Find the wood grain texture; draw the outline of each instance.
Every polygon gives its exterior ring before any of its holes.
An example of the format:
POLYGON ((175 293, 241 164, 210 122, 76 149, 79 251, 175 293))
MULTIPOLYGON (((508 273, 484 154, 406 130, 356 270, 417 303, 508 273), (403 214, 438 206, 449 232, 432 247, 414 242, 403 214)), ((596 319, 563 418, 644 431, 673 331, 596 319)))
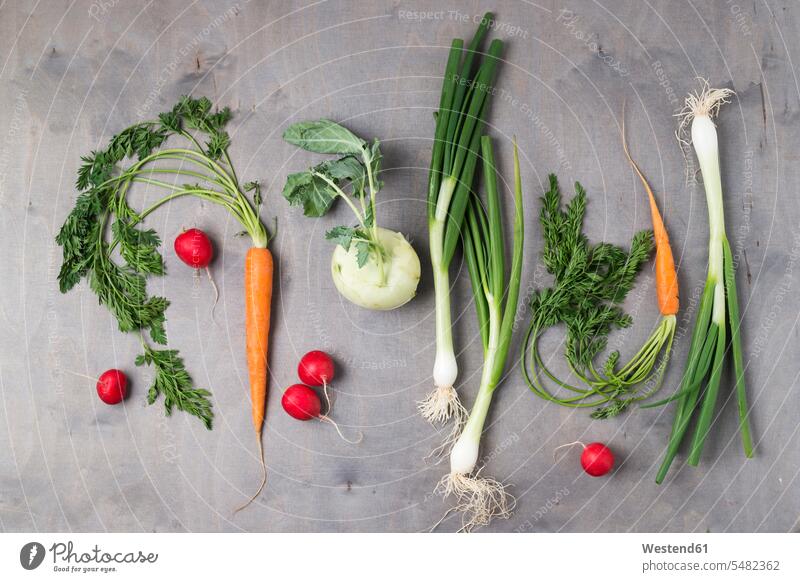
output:
MULTIPOLYGON (((445 468, 422 462, 438 435, 415 414, 415 404, 430 388, 434 328, 424 203, 435 108, 449 41, 470 35, 486 3, 445 1, 114 2, 61 1, 0 3, 0 237, 4 251, 0 279, 0 529, 6 531, 416 531, 428 529, 448 507, 430 494, 445 468), (152 117, 187 92, 206 95, 234 110, 232 154, 240 176, 265 181, 265 221, 278 217, 269 399, 264 437, 270 478, 264 494, 247 511, 232 515, 259 476, 249 406, 243 332, 242 267, 247 245, 233 236, 239 228, 217 208, 189 201, 176 202, 149 221, 169 242, 183 227, 199 226, 211 234, 220 252, 212 267, 221 292, 216 325, 208 319, 213 290, 165 248, 169 276, 151 281, 151 289, 169 297, 168 332, 198 383, 213 390, 216 419, 212 433, 184 414, 165 419, 159 406, 146 406, 147 372, 132 367, 137 341, 122 334, 86 287, 62 297, 54 281, 61 259, 52 237, 74 201, 74 175, 82 155, 137 119, 152 117), (330 246, 323 231, 348 219, 345 207, 323 220, 306 219, 279 196, 286 175, 316 159, 282 142, 280 133, 292 121, 323 116, 343 122, 361 136, 382 140, 386 167, 379 211, 382 225, 405 233, 420 254, 424 272, 417 299, 393 313, 368 313, 341 300, 329 276, 330 246), (342 443, 327 424, 294 422, 279 409, 282 388, 295 382, 296 361, 309 349, 327 349, 338 361, 334 415, 346 430, 361 429, 366 437, 358 447, 342 443), (107 408, 97 400, 92 383, 69 372, 94 375, 112 366, 131 374, 131 395, 123 408, 107 408)), ((800 7, 790 0, 720 1, 496 0, 497 34, 508 42, 491 117, 503 179, 511 179, 511 136, 520 141, 528 231, 523 289, 549 283, 539 259, 541 240, 534 222, 548 172, 556 171, 565 187, 579 179, 589 192, 589 235, 622 244, 649 222, 646 198, 624 157, 619 138, 621 105, 626 99, 630 148, 657 194, 679 264, 682 304, 676 348, 665 391, 676 386, 687 353, 689 328, 705 277, 707 222, 702 186, 686 184, 685 162, 674 138, 676 109, 699 75, 738 92, 719 122, 729 238, 737 258, 747 372, 758 456, 745 462, 738 440, 730 377, 723 378, 723 405, 699 469, 680 468, 659 488, 652 480, 672 422, 671 410, 633 411, 617 419, 591 422, 587 414, 548 405, 528 393, 516 369, 498 392, 483 444, 489 474, 513 483, 519 506, 513 519, 492 524, 492 531, 797 531, 800 454, 797 320, 800 225, 798 144, 800 7), (622 462, 611 478, 591 479, 580 473, 576 455, 553 465, 552 448, 576 440, 607 442, 622 462)), ((464 265, 458 265, 453 301, 464 397, 469 404, 477 387, 481 351, 464 265)), ((610 341, 626 353, 642 342, 658 318, 649 269, 628 299, 636 324, 610 341)), ((561 333, 550 332, 544 350, 555 356, 561 348, 561 333)), ((156 194, 142 188, 135 195, 140 202, 156 194)))

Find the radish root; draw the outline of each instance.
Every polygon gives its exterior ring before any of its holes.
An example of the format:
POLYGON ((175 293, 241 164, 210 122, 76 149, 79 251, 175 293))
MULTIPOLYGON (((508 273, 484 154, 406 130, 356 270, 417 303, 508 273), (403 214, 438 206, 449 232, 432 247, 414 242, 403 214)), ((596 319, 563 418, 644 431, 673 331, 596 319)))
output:
POLYGON ((337 432, 341 439, 348 443, 353 444, 359 444, 363 439, 363 433, 360 431, 358 431, 358 436, 356 440, 351 440, 345 437, 337 423, 330 418, 326 415, 320 415, 318 418, 320 421, 325 422, 332 424, 337 432))
POLYGON ((93 377, 85 374, 72 371, 68 370, 63 370, 63 371, 72 375, 84 378, 95 381, 95 382, 99 381, 99 377, 93 377))
POLYGON ((329 396, 327 379, 323 379, 323 394, 325 399, 326 409, 326 414, 330 414, 332 406, 331 400, 329 396))
POLYGON ((494 479, 480 476, 480 469, 471 475, 459 473, 451 473, 443 477, 433 492, 446 498, 452 495, 456 497, 456 503, 432 529, 435 529, 451 512, 458 512, 462 514, 462 522, 459 532, 471 532, 474 528, 488 525, 494 518, 507 519, 511 516, 517 500, 506 490, 508 486, 494 479))
POLYGON ((344 441, 351 444, 359 444, 363 439, 363 433, 359 430, 357 440, 351 440, 345 437, 340 428, 339 425, 328 416, 331 412, 332 408, 332 404, 328 389, 327 379, 323 378, 323 393, 325 401, 326 413, 322 414, 317 417, 320 421, 332 424, 340 437, 344 441))
POLYGON ((245 503, 234 511, 234 515, 249 506, 261 493, 266 483, 267 475, 263 447, 262 437, 261 432, 257 433, 258 441, 258 445, 262 471, 262 480, 258 489, 254 495, 245 503))
POLYGON ((561 449, 574 446, 575 445, 581 445, 581 447, 585 449, 586 447, 584 443, 580 441, 575 441, 570 443, 564 444, 557 447, 553 450, 553 456, 554 462, 557 462, 557 452, 561 449))
POLYGON ((215 296, 214 301, 212 305, 211 311, 211 315, 212 321, 216 322, 214 316, 215 310, 215 306, 216 308, 219 298, 219 291, 217 286, 211 274, 209 267, 206 267, 205 269, 207 276, 214 291, 215 296))

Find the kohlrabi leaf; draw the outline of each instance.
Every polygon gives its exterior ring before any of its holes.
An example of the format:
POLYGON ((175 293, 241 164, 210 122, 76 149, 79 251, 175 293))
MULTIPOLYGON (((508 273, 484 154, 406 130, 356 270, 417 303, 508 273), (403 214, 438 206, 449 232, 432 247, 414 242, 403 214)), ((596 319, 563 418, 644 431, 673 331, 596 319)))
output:
POLYGON ((306 216, 317 217, 325 215, 330 208, 336 196, 330 186, 320 177, 315 175, 310 171, 289 174, 282 194, 291 205, 302 205, 306 216))
POLYGON ((357 158, 348 155, 336 160, 325 161, 305 172, 290 174, 283 190, 283 196, 293 205, 303 205, 305 216, 320 217, 327 213, 337 195, 336 191, 325 178, 333 182, 340 188, 344 188, 349 181, 353 187, 353 192, 356 196, 365 179, 365 168, 357 158))
POLYGON ((350 247, 351 242, 357 231, 355 228, 343 226, 338 226, 326 232, 326 239, 335 241, 336 243, 340 245, 347 251, 350 247))
POLYGON ((381 165, 383 156, 380 151, 380 143, 376 138, 369 148, 370 164, 371 171, 373 176, 375 192, 381 190, 383 186, 383 182, 378 178, 381 170, 381 165))
POLYGON ((370 244, 365 241, 361 241, 356 243, 357 257, 357 263, 360 268, 364 267, 368 260, 370 252, 370 244))
POLYGON ((300 122, 292 125, 284 131, 283 137, 286 141, 308 151, 327 154, 361 154, 362 150, 366 145, 364 141, 342 126, 332 121, 325 119, 300 122))
POLYGON ((350 182, 352 186, 352 194, 357 196, 363 187, 366 179, 366 171, 364 166, 358 158, 348 155, 337 160, 324 162, 317 167, 318 171, 325 174, 334 180, 340 187, 345 182, 350 182))

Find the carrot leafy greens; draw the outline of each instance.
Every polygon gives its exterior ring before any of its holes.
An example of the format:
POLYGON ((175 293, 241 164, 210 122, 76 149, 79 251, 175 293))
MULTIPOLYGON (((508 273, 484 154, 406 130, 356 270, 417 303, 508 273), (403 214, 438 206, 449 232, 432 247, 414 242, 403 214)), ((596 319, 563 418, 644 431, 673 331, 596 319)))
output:
POLYGON ((156 349, 145 340, 145 331, 154 344, 166 345, 165 312, 169 302, 165 297, 147 295, 146 282, 148 276, 165 274, 163 258, 158 249, 162 241, 155 231, 141 226, 146 217, 170 200, 186 196, 193 196, 222 206, 234 216, 257 247, 266 247, 270 236, 257 215, 262 199, 258 183, 252 182, 240 185, 228 154, 230 136, 224 129, 232 114, 228 108, 212 112, 212 103, 206 98, 182 97, 172 110, 161 114, 157 120, 138 123, 113 136, 107 147, 83 157, 76 184, 81 193, 55 239, 63 250, 63 262, 58 278, 61 292, 66 293, 84 278, 98 298, 114 315, 122 332, 138 332, 144 352, 136 359, 136 365, 152 365, 156 375, 146 398, 152 405, 162 394, 167 415, 175 408, 200 418, 207 428, 211 427, 213 414, 208 391, 195 387, 177 351, 172 349, 156 349), (135 210, 128 204, 127 195, 135 183, 166 190, 167 194, 142 211, 135 210), (181 147, 162 147, 173 135, 186 143, 181 147), (136 157, 126 168, 124 162, 136 157))
MULTIPOLYGON (((598 386, 589 385, 586 389, 566 384, 545 366, 538 344, 540 337, 549 328, 562 323, 567 327, 565 357, 573 373, 581 379, 598 376, 594 360, 606 348, 608 335, 613 328, 623 328, 631 325, 632 319, 620 306, 633 285, 637 275, 653 248, 653 234, 649 231, 638 231, 632 239, 630 251, 608 243, 591 244, 583 233, 583 224, 586 208, 586 193, 582 186, 576 182, 576 196, 562 209, 561 194, 556 177, 551 174, 549 190, 545 193, 540 218, 544 243, 543 260, 548 272, 556 278, 553 287, 535 292, 530 298, 531 321, 522 348, 522 370, 530 389, 544 399, 570 407, 601 407, 592 415, 596 417, 614 416, 625 409, 636 396, 628 385, 604 383, 598 386), (545 387, 546 378, 568 393, 562 396, 554 394, 545 387)), ((605 377, 614 376, 620 353, 614 350, 607 358, 601 369, 605 377)))

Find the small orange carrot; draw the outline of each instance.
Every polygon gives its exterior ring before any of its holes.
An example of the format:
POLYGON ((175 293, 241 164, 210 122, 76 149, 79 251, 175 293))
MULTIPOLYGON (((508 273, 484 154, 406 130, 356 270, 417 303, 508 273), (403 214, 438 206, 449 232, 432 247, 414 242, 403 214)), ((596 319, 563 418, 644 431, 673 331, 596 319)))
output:
POLYGON ((678 313, 679 307, 678 279, 668 235, 658 208, 655 197, 649 184, 630 154, 627 145, 625 136, 624 113, 623 107, 622 136, 623 148, 629 162, 641 181, 645 190, 648 194, 656 249, 655 270, 656 289, 659 309, 662 315, 674 315, 678 313))
POLYGON ((267 386, 268 339, 270 324, 273 277, 273 261, 271 252, 267 248, 251 247, 247 252, 245 264, 246 351, 249 374, 253 425, 256 433, 263 474, 262 481, 257 491, 238 511, 246 507, 260 494, 266 482, 266 469, 263 450, 262 431, 265 413, 267 386))

